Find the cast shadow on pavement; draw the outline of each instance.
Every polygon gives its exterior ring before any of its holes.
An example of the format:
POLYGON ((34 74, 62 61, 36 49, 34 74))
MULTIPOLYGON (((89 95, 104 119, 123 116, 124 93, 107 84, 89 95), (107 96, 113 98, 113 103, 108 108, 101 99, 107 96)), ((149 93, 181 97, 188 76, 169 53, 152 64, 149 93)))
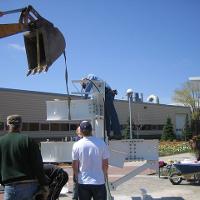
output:
POLYGON ((168 197, 154 198, 150 196, 152 195, 147 195, 147 196, 140 198, 142 197, 132 197, 132 199, 130 200, 185 200, 181 197, 168 197))
POLYGON ((141 193, 142 197, 132 197, 132 199, 130 200, 184 200, 184 198, 180 197, 168 197, 154 198, 150 195, 148 195, 146 190, 144 189, 140 189, 142 194, 141 193))

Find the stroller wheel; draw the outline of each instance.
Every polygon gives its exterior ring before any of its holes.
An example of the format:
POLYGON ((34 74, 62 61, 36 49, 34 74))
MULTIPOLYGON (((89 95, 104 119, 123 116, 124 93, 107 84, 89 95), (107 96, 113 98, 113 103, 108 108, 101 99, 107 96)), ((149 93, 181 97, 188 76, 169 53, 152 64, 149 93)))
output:
POLYGON ((170 182, 174 185, 179 185, 182 181, 183 180, 181 176, 181 173, 179 173, 175 172, 177 173, 172 173, 169 178, 170 182))

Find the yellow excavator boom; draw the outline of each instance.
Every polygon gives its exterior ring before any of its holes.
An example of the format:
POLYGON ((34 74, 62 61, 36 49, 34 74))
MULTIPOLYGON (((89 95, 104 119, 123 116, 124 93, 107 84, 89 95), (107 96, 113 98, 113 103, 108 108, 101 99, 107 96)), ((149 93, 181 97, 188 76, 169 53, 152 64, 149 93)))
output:
POLYGON ((19 33, 23 32, 28 30, 28 27, 23 24, 19 23, 16 23, 12 24, 0 24, 0 38, 6 37, 19 33))

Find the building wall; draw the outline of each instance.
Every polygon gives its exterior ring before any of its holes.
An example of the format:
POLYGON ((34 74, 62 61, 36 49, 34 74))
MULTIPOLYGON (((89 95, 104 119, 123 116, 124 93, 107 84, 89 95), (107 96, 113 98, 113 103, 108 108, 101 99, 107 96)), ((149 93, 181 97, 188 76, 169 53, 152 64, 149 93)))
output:
MULTIPOLYGON (((29 121, 35 122, 42 121, 46 122, 46 101, 49 100, 59 99, 61 100, 65 100, 68 98, 64 95, 62 95, 50 93, 34 92, 20 90, 0 89, 0 120, 4 120, 5 122, 7 115, 9 115, 15 113, 19 114, 19 115, 23 116, 23 121, 26 122, 31 122, 29 121)), ((79 97, 73 96, 71 96, 72 99, 76 99, 79 97)))
MULTIPOLYGON (((46 119, 46 101, 55 99, 66 100, 66 95, 53 93, 36 92, 19 90, 9 89, 0 88, 0 122, 6 122, 6 116, 13 114, 18 114, 23 117, 24 127, 24 132, 34 137, 45 138, 49 137, 50 138, 55 136, 59 138, 63 138, 75 134, 75 124, 80 122, 75 122, 72 124, 70 124, 63 122, 59 124, 47 122, 46 119), (26 123, 33 128, 29 131, 26 130, 26 123), (39 131, 37 130, 37 126, 40 126, 39 131), (48 128, 44 127, 48 124, 48 128), (42 128, 40 127, 45 126, 42 128)), ((176 115, 182 115, 186 116, 187 113, 190 117, 190 109, 187 107, 175 106, 160 104, 140 103, 132 102, 132 118, 136 127, 135 134, 140 135, 162 135, 162 126, 165 124, 167 116, 171 118, 174 125, 174 130, 176 130, 176 115)), ((128 101, 124 100, 115 100, 115 105, 119 118, 120 124, 124 126, 127 125, 129 118, 129 110, 128 101)), ((80 97, 76 96, 71 96, 72 99, 80 99, 80 97)), ((3 134, 5 130, 0 129, 0 134, 3 134)))
MULTIPOLYGON (((177 106, 168 105, 162 104, 158 104, 133 102, 132 105, 132 120, 133 122, 136 126, 135 131, 134 131, 136 135, 138 134, 144 136, 151 135, 160 137, 162 133, 163 126, 166 122, 167 117, 170 117, 172 121, 174 127, 174 131, 177 136, 180 137, 180 132, 182 132, 180 129, 180 122, 177 122, 177 116, 184 116, 183 121, 187 114, 190 118, 191 112, 189 107, 177 106)), ((115 102, 117 112, 118 112, 119 119, 121 124, 125 125, 125 124, 129 123, 129 108, 128 101, 124 101, 120 100, 115 102)))
MULTIPOLYGON (((136 124, 164 124, 166 120, 167 116, 168 116, 172 119, 172 123, 176 124, 176 114, 188 114, 190 117, 190 110, 188 107, 176 106, 161 104, 143 103, 139 103, 133 102, 132 105, 132 113, 133 119, 136 124)), ((128 103, 129 102, 120 100, 115 102, 117 112, 119 113, 119 119, 122 124, 126 123, 129 118, 129 110, 128 103)))

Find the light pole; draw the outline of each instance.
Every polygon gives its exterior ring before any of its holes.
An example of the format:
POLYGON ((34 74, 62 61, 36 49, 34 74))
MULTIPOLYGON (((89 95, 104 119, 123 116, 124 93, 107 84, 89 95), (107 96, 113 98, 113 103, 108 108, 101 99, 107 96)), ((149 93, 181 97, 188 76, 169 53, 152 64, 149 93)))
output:
POLYGON ((129 115, 130 129, 130 139, 132 139, 132 108, 131 104, 133 100, 133 90, 132 89, 128 89, 126 93, 128 98, 129 104, 129 115))

